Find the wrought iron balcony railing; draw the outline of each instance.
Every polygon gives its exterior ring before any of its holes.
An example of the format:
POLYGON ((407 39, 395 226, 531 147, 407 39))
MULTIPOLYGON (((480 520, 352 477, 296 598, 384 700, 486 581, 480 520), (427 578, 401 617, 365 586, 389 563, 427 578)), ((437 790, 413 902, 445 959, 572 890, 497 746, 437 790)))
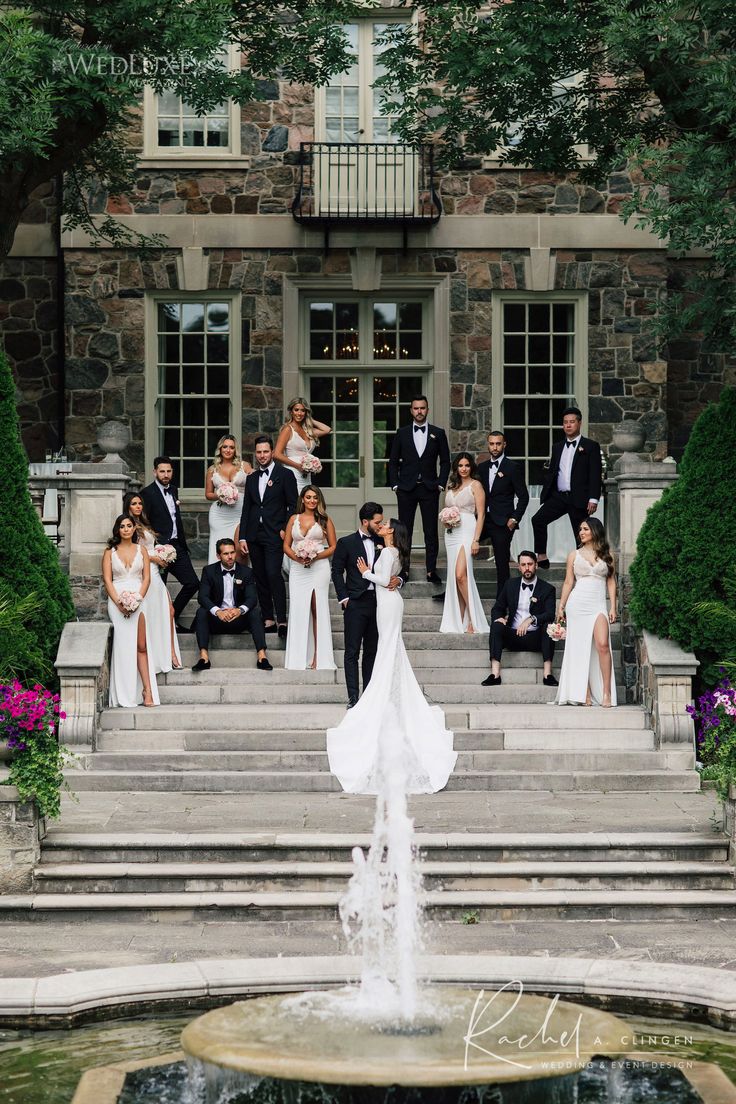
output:
POLYGON ((434 225, 443 211, 434 183, 433 149, 427 146, 416 148, 400 143, 351 143, 307 142, 301 144, 301 161, 299 185, 292 209, 293 216, 299 223, 324 227, 326 232, 337 225, 400 225, 405 228, 434 225))

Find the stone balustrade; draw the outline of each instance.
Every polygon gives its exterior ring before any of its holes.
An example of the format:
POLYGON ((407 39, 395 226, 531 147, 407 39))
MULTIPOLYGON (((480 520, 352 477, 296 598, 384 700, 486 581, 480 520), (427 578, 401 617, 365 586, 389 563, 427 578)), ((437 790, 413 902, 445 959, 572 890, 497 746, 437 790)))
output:
POLYGON ((637 635, 638 697, 650 715, 657 749, 666 744, 694 744, 694 722, 685 707, 693 702, 692 681, 697 672, 699 662, 693 653, 686 652, 673 641, 660 638, 646 630, 637 635))
POLYGON ((63 629, 55 664, 60 683, 61 706, 66 715, 59 725, 59 740, 71 748, 94 750, 99 716, 108 703, 109 671, 112 637, 112 626, 108 621, 68 622, 63 629))

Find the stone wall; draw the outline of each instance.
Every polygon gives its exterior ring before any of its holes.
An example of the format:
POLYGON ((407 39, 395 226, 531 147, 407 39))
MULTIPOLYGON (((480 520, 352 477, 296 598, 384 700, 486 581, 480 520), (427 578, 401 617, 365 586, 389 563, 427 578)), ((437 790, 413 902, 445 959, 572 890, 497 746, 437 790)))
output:
MULTIPOLYGON (((21 802, 15 787, 0 786, 0 894, 23 893, 31 888, 33 870, 40 857, 40 841, 45 834, 45 822, 39 815, 35 803, 21 802)), ((8 773, 0 769, 0 779, 8 773)))

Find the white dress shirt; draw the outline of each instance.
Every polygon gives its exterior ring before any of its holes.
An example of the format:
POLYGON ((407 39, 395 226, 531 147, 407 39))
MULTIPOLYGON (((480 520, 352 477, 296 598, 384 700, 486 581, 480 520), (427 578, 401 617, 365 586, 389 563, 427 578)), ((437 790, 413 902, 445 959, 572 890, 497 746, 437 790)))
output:
POLYGON ((417 423, 413 423, 413 435, 414 447, 421 458, 426 448, 428 435, 428 427, 427 423, 420 427, 417 423))
MULTIPOLYGON (((235 607, 234 596, 235 569, 231 575, 225 568, 222 569, 223 581, 223 600, 220 606, 213 606, 210 610, 211 614, 216 615, 219 610, 231 609, 235 607)), ((248 611, 247 605, 242 605, 239 607, 244 614, 248 611)))
MULTIPOLYGON (((358 534, 361 538, 364 549, 364 558, 368 564, 372 571, 376 558, 376 546, 374 541, 371 536, 368 540, 363 539, 365 535, 362 529, 358 529, 358 534)), ((375 585, 371 582, 368 587, 369 590, 375 590, 375 585)))
POLYGON ((170 486, 167 488, 156 479, 156 484, 160 490, 167 508, 171 516, 172 524, 171 540, 176 539, 178 535, 177 531, 176 516, 176 504, 172 488, 170 486))
MULTIPOLYGON (((523 580, 520 590, 518 606, 512 622, 512 629, 516 629, 530 616, 531 602, 536 585, 536 576, 531 585, 531 590, 526 588, 530 585, 523 580)), ((533 623, 536 623, 536 618, 533 618, 533 623)))
POLYGON ((500 468, 500 465, 505 458, 505 453, 502 453, 498 460, 499 461, 490 460, 488 481, 489 491, 491 491, 496 477, 500 468), (492 466, 496 463, 496 467, 492 466))
MULTIPOLYGON (((569 439, 564 443, 560 460, 557 481, 557 490, 560 492, 569 492, 571 489, 571 474, 574 458, 581 439, 581 433, 573 439, 570 448, 568 444, 569 439)), ((597 503, 597 499, 592 498, 588 501, 597 503)))
POLYGON ((261 502, 263 501, 266 487, 271 478, 274 467, 274 462, 272 461, 266 469, 258 468, 259 494, 261 502), (263 470, 268 473, 266 478, 260 474, 263 470))

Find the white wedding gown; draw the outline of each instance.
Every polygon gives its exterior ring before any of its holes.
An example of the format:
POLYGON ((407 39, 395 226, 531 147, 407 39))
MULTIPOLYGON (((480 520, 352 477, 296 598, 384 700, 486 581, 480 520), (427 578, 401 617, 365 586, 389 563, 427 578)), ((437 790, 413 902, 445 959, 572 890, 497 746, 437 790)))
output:
MULTIPOLYGON (((592 565, 578 550, 574 560, 575 585, 566 603, 566 637, 558 691, 555 701, 558 705, 584 703, 589 685, 592 703, 601 706, 603 697, 603 681, 597 650, 594 643, 593 632, 596 619, 602 615, 608 624, 610 645, 610 628, 606 598, 608 571, 606 563, 600 560, 592 565)), ((611 706, 617 705, 615 674, 612 670, 611 683, 611 706)))
POLYGON ((460 514, 460 526, 445 531, 445 545, 447 560, 447 580, 442 620, 439 631, 443 633, 465 633, 471 622, 476 633, 486 633, 490 631, 474 577, 473 560, 471 549, 476 526, 475 501, 471 485, 454 492, 448 489, 445 499, 445 507, 456 507, 460 514), (460 549, 464 549, 467 568, 468 607, 461 619, 459 596, 456 583, 456 564, 460 549))
MULTIPOLYGON (((208 564, 217 562, 218 558, 216 550, 217 539, 225 538, 234 539, 235 530, 239 523, 243 506, 242 495, 246 479, 246 473, 241 469, 230 482, 234 483, 238 489, 239 495, 234 505, 227 505, 216 500, 211 503, 209 513, 209 533, 208 564)), ((228 481, 215 470, 212 476, 214 489, 228 481)))
POLYGON ((407 793, 434 793, 444 788, 455 765, 458 754, 453 750, 453 732, 446 730, 443 710, 428 703, 415 677, 402 638, 403 600, 399 590, 389 591, 386 586, 398 568, 398 552, 392 548, 383 548, 374 564, 374 569, 363 577, 376 584, 377 600, 378 647, 371 680, 356 705, 348 711, 338 727, 327 731, 327 748, 330 767, 346 792, 372 794, 380 792, 386 756, 380 754, 382 745, 390 743, 392 760, 396 760, 397 745, 401 748, 401 768, 405 776, 407 793))
MULTIPOLYGON (((108 615, 113 627, 113 639, 110 672, 109 701, 112 707, 135 707, 143 702, 143 686, 137 667, 137 645, 138 621, 145 608, 145 599, 135 612, 126 617, 112 600, 108 597, 108 615)), ((140 593, 143 582, 143 557, 140 547, 136 547, 136 551, 131 567, 127 568, 118 555, 117 550, 113 549, 111 554, 112 582, 119 596, 122 591, 140 593)), ((146 617, 146 634, 150 688, 154 704, 159 705, 159 697, 152 656, 152 643, 149 623, 146 617)))
MULTIPOLYGON (((143 611, 146 618, 149 643, 149 655, 156 673, 167 673, 173 670, 172 657, 172 633, 169 595, 161 576, 159 566, 150 561, 150 585, 143 603, 143 611)), ((153 533, 149 530, 145 530, 142 537, 142 542, 150 557, 154 554, 155 540, 153 533)), ((181 656, 177 636, 174 629, 173 638, 174 649, 177 659, 181 664, 181 656)))
MULTIPOLYGON (((331 579, 330 560, 326 559, 315 561, 307 568, 285 557, 290 566, 289 575, 289 612, 285 659, 285 669, 302 670, 309 668, 314 657, 314 635, 311 611, 312 593, 315 597, 317 630, 317 669, 335 670, 329 603, 329 587, 331 579)), ((327 546, 322 528, 315 522, 305 534, 301 532, 298 515, 293 522, 292 543, 308 538, 319 542, 323 549, 327 546)))

